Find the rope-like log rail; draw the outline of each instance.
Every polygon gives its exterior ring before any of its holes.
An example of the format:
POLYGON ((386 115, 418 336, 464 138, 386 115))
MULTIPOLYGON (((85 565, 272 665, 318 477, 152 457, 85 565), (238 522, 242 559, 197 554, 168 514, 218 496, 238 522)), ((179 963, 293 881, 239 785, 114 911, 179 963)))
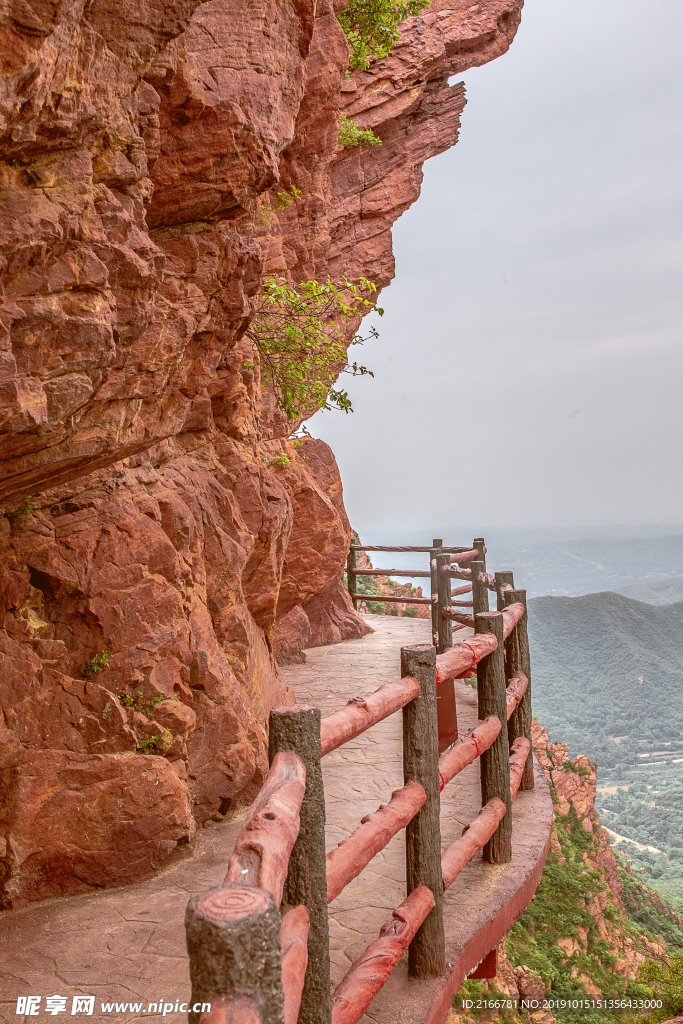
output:
POLYGON ((352 834, 326 855, 327 875, 327 893, 328 903, 338 896, 349 882, 359 874, 376 854, 383 849, 394 835, 408 824, 424 804, 426 799, 425 789, 416 782, 410 781, 401 789, 394 791, 388 804, 380 806, 377 811, 361 819, 361 823, 352 834))
POLYGON ((420 684, 413 677, 405 677, 396 681, 384 684, 366 697, 353 697, 345 707, 322 719, 320 731, 321 739, 321 755, 325 755, 406 705, 420 692, 420 684))
POLYGON ((444 786, 465 767, 474 761, 484 750, 488 750, 501 731, 501 723, 497 716, 491 715, 482 722, 468 735, 461 735, 453 746, 442 753, 439 759, 439 771, 441 778, 442 786, 444 786))
POLYGON ((506 689, 507 719, 509 720, 520 702, 529 685, 529 680, 523 672, 517 671, 509 681, 506 689))
POLYGON ((415 889, 399 907, 393 911, 392 920, 382 926, 379 938, 370 944, 365 951, 353 964, 334 992, 332 998, 332 1024, 355 1024, 365 1012, 374 997, 390 976, 421 925, 435 906, 434 896, 426 886, 422 885, 415 889))
POLYGON ((267 889, 273 896, 278 907, 281 903, 284 885, 288 869, 290 854, 299 833, 300 825, 299 814, 305 790, 306 768, 293 751, 281 751, 276 755, 262 788, 250 809, 229 861, 224 882, 267 889))
POLYGON ((301 905, 291 909, 282 917, 280 935, 282 958, 282 982, 284 998, 284 1024, 297 1024, 308 959, 307 943, 310 926, 308 909, 301 905))

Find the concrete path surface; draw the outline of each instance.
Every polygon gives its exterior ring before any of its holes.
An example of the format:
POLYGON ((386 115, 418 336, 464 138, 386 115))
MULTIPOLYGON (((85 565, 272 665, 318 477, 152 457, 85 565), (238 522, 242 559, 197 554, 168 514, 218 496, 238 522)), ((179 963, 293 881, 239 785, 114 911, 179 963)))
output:
MULTIPOLYGON (((128 887, 68 898, 55 898, 0 915, 0 1020, 18 1022, 70 1017, 74 995, 95 996, 94 1014, 77 1013, 73 1017, 120 1024, 161 1019, 166 1004, 165 1019, 180 1023, 185 1017, 174 1008, 190 996, 183 923, 187 898, 220 883, 246 810, 200 832, 194 856, 169 867, 149 881, 128 887), (42 996, 37 1017, 15 1013, 18 996, 42 996), (46 1013, 46 996, 66 997, 66 1011, 54 1015, 46 1013), (102 1003, 120 1004, 103 1010, 102 1003)), ((506 930, 533 894, 545 856, 553 809, 542 774, 534 792, 519 794, 514 806, 513 863, 495 868, 475 858, 446 893, 447 954, 451 968, 445 978, 417 985, 401 964, 363 1019, 364 1024, 434 1023, 443 1020, 462 979, 506 930)), ((400 677, 400 646, 429 642, 429 621, 389 616, 366 616, 376 632, 364 638, 307 651, 307 664, 283 668, 283 674, 300 702, 317 704, 325 715, 345 704, 351 696, 369 694, 384 682, 400 677)), ((396 714, 324 758, 328 850, 351 833, 363 817, 388 800, 393 790, 403 785, 401 758, 401 715, 396 714)), ((329 906, 333 986, 339 981, 405 897, 404 835, 402 831, 329 906)), ((458 837, 480 808, 478 764, 467 767, 443 792, 441 828, 444 847, 458 837)), ((466 684, 456 683, 460 729, 470 728, 476 721, 476 692, 466 684)))

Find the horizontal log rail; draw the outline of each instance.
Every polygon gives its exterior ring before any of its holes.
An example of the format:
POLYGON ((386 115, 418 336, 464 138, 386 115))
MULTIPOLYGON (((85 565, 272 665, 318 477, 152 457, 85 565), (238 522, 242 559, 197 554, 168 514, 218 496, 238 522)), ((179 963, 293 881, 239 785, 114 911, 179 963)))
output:
POLYGON ((529 680, 523 672, 519 671, 508 681, 506 692, 507 716, 509 720, 519 704, 527 689, 529 684, 529 680))
POLYGON ((476 549, 472 549, 458 553, 452 556, 450 560, 453 563, 460 565, 468 561, 474 560, 480 558, 480 552, 476 549))
POLYGON ((459 596, 467 593, 471 593, 473 588, 472 582, 461 587, 451 589, 451 598, 459 596))
POLYGON ((299 814, 305 791, 306 769, 294 751, 285 751, 277 754, 261 789, 250 809, 229 861, 223 884, 235 883, 241 886, 255 886, 269 891, 280 906, 291 851, 298 836, 300 825, 299 814))
POLYGON ((452 607, 446 607, 441 609, 442 618, 447 618, 459 623, 463 626, 474 628, 475 624, 475 620, 473 616, 459 611, 452 607))
POLYGON ((501 731, 501 721, 493 714, 486 719, 467 735, 461 735, 453 746, 440 755, 439 762, 439 772, 441 780, 442 788, 456 776, 462 769, 475 760, 484 750, 488 750, 501 731))
POLYGON ((531 750, 531 744, 527 737, 520 736, 514 742, 510 751, 510 780, 511 798, 514 800, 519 788, 526 765, 527 759, 531 750))
MULTIPOLYGON (((358 569, 352 570, 352 574, 356 576, 397 576, 415 578, 427 578, 431 577, 431 572, 426 570, 398 569, 376 569, 358 569)), ((357 594, 357 597, 364 596, 357 594)))
POLYGON ((325 755, 363 732, 410 702, 420 691, 420 686, 415 678, 405 677, 396 681, 384 684, 366 697, 353 697, 345 707, 322 719, 320 728, 321 742, 321 756, 325 755))
POLYGON ((307 944, 310 926, 308 909, 301 905, 291 909, 281 918, 280 940, 282 960, 282 983, 284 999, 284 1024, 297 1024, 308 959, 307 944))
POLYGON ((363 818, 357 829, 335 849, 327 853, 327 897, 329 903, 340 894, 348 883, 359 874, 376 854, 383 849, 394 835, 408 824, 424 804, 426 799, 425 789, 416 782, 409 782, 403 788, 393 792, 389 804, 380 806, 377 811, 363 818))
MULTIPOLYGON (((360 545, 350 544, 350 550, 357 551, 405 552, 430 553, 432 548, 428 547, 414 546, 382 546, 360 545)), ((440 547, 444 553, 459 553, 471 550, 464 546, 457 547, 440 547)))
POLYGON ((473 607, 474 601, 457 601, 451 600, 451 606, 456 607, 473 607))
POLYGON ((503 618, 503 627, 505 640, 509 637, 512 631, 519 622, 525 613, 525 606, 520 602, 508 605, 502 612, 503 618))
POLYGON ((485 657, 496 650, 497 644, 496 638, 490 634, 482 634, 455 645, 436 658, 437 678, 437 685, 441 685, 445 681, 463 676, 475 667, 485 657))
POLYGON ((357 600, 366 603, 370 602, 383 603, 400 603, 420 605, 431 605, 435 603, 431 597, 423 597, 413 598, 394 595, 374 594, 363 594, 359 592, 356 596, 357 600))
POLYGON ((494 798, 482 808, 479 814, 470 825, 465 828, 462 838, 456 841, 445 850, 442 856, 442 868, 444 887, 448 888, 455 880, 464 867, 479 853, 497 829, 506 812, 506 804, 498 798, 494 798))
POLYGON ((377 993, 389 978, 417 931, 435 906, 434 896, 426 886, 422 885, 415 889, 399 907, 393 911, 392 919, 381 928, 380 937, 369 945, 365 951, 353 964, 334 992, 332 998, 332 1024, 355 1024, 363 1015, 377 993))
MULTIPOLYGON (((444 887, 448 888, 455 880, 464 867, 480 852, 496 830, 506 813, 506 804, 498 798, 494 798, 482 808, 479 814, 470 825, 465 827, 462 838, 456 841, 445 850, 442 856, 442 868, 444 887)), ((526 764, 531 745, 527 737, 518 737, 511 750, 510 761, 510 787, 512 800, 516 796, 526 764)))

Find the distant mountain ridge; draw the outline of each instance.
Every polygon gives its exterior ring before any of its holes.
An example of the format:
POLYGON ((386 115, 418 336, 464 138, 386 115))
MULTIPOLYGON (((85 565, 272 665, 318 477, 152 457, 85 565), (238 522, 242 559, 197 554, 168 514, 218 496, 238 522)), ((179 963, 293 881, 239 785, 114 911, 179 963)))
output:
POLYGON ((614 591, 619 594, 641 602, 657 605, 664 605, 683 601, 683 576, 663 579, 651 582, 647 581, 636 584, 614 591))

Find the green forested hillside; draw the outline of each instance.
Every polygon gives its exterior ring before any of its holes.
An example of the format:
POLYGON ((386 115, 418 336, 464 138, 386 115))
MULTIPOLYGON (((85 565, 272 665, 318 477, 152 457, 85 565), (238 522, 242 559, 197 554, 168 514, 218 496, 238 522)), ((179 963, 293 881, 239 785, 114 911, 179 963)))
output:
POLYGON ((662 893, 683 906, 683 603, 656 607, 609 592, 571 598, 559 597, 535 598, 529 602, 529 628, 532 653, 534 716, 548 729, 550 741, 569 743, 573 757, 582 752, 598 763, 598 788, 614 791, 600 793, 596 803, 604 825, 624 837, 655 848, 661 852, 640 851, 633 844, 621 843, 616 847, 662 893))

